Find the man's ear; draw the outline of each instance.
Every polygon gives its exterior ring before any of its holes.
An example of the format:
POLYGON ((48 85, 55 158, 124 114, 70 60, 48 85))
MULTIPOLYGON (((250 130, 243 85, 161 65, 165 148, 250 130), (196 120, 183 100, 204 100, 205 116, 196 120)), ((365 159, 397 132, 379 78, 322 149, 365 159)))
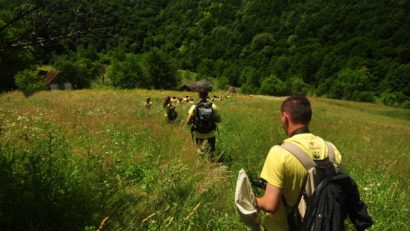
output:
POLYGON ((284 117, 286 126, 289 127, 289 123, 290 121, 289 116, 285 115, 287 116, 284 117))
POLYGON ((289 127, 290 121, 290 117, 288 113, 284 112, 282 112, 281 121, 282 119, 282 125, 286 131, 286 133, 289 127))
POLYGON ((286 112, 282 112, 282 118, 283 122, 289 123, 290 118, 288 113, 286 112))

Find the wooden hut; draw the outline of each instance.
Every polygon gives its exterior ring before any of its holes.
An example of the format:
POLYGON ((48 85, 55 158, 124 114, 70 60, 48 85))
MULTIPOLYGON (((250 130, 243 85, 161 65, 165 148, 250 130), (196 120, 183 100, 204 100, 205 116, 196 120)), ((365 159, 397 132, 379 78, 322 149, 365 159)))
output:
POLYGON ((57 72, 49 71, 40 71, 40 75, 44 76, 43 81, 45 86, 50 90, 71 90, 73 89, 72 84, 71 82, 67 80, 63 77, 57 72))

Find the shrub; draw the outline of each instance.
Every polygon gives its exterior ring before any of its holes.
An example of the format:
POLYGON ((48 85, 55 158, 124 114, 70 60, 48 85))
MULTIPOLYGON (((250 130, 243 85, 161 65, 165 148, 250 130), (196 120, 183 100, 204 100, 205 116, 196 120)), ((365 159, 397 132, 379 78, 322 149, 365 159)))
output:
POLYGON ((130 54, 126 56, 126 58, 122 61, 118 60, 114 61, 109 72, 108 71, 108 75, 114 87, 128 89, 137 88, 135 87, 148 88, 152 83, 144 76, 141 65, 139 63, 139 59, 137 55, 130 54))
POLYGON ((265 78, 262 82, 260 90, 262 94, 272 95, 281 96, 286 94, 287 93, 286 84, 275 76, 276 75, 272 75, 267 78, 265 78))
POLYGON ((61 76, 70 81, 75 89, 90 88, 91 82, 95 80, 105 72, 105 67, 98 60, 97 62, 98 57, 95 50, 91 48, 87 49, 81 47, 75 52, 69 52, 68 55, 55 56, 53 60, 53 64, 59 71, 61 76))
MULTIPOLYGON (((355 92, 359 92, 368 91, 370 86, 369 73, 366 67, 358 70, 353 70, 349 68, 346 68, 338 72, 337 76, 330 86, 329 97, 339 99, 343 98, 349 100, 354 99, 353 94, 355 92)), ((364 99, 368 99, 370 97, 355 93, 356 100, 364 99)))
POLYGON ((220 77, 222 78, 217 79, 217 86, 216 84, 217 89, 222 90, 226 90, 226 89, 228 85, 229 80, 225 77, 220 77))
POLYGON ((275 40, 272 34, 268 33, 261 33, 254 36, 251 43, 251 49, 254 51, 261 50, 266 47, 271 47, 274 45, 275 41, 275 40))
MULTIPOLYGON (((35 58, 36 51, 30 46, 25 46, 20 48, 14 48, 10 50, 2 50, 0 53, 0 68, 1 72, 0 83, 0 91, 3 91, 12 89, 19 88, 16 84, 15 77, 17 73, 23 70, 28 69, 32 66, 38 64, 39 60, 35 58)), ((4 25, 4 15, 2 15, 0 21, 0 25, 4 25)), ((5 40, 1 41, 0 46, 3 46, 5 44, 5 40)), ((0 36, 3 40, 5 35, 3 32, 0 36)))
POLYGON ((331 83, 330 88, 326 91, 328 91, 327 94, 328 97, 336 99, 342 99, 344 95, 345 89, 346 89, 343 84, 342 82, 336 80, 329 82, 331 83))
POLYGON ((351 99, 356 101, 373 102, 374 100, 374 93, 370 91, 354 91, 352 95, 351 99))
POLYGON ((253 94, 257 92, 259 90, 256 87, 251 85, 251 84, 246 83, 242 85, 241 88, 241 92, 245 94, 253 94))
POLYGON ((382 81, 380 85, 383 90, 393 92, 400 92, 404 94, 405 95, 410 96, 410 64, 404 64, 406 65, 393 66, 387 74, 385 79, 382 81))
POLYGON ((199 65, 198 64, 197 70, 198 74, 203 77, 215 76, 214 71, 214 62, 210 59, 203 59, 199 65))
POLYGON ((44 89, 44 86, 41 75, 39 75, 38 71, 31 69, 27 69, 17 73, 15 76, 15 82, 17 87, 23 92, 26 97, 28 97, 32 95, 36 92, 41 90, 44 89))
POLYGON ((223 70, 223 74, 222 75, 226 77, 228 80, 228 84, 234 86, 239 86, 241 85, 239 75, 240 77, 240 69, 239 65, 235 64, 230 64, 223 70))
POLYGON ((408 109, 410 109, 410 100, 406 100, 402 103, 402 107, 408 109))
POLYGON ((307 95, 309 87, 303 80, 303 79, 297 76, 294 76, 286 81, 287 88, 289 91, 290 95, 307 95))
POLYGON ((96 186, 88 183, 94 181, 81 165, 79 161, 75 160, 68 150, 68 146, 63 136, 50 130, 48 134, 26 134, 21 138, 3 143, 4 148, 0 149, 0 167, 2 171, 0 178, 0 220, 0 230, 80 230, 92 220, 93 216, 100 208, 100 195, 96 190, 96 186))
POLYGON ((317 87, 315 93, 318 96, 322 96, 327 95, 330 87, 333 81, 334 80, 330 78, 325 81, 321 82, 317 87))
POLYGON ((259 85, 259 77, 256 68, 249 66, 245 67, 244 67, 240 74, 240 83, 241 85, 245 84, 254 87, 258 87, 259 85))
POLYGON ((63 57, 61 57, 56 60, 54 64, 56 67, 61 73, 60 75, 71 82, 73 84, 73 88, 77 89, 88 88, 90 85, 91 80, 86 76, 87 67, 81 63, 77 63, 74 61, 69 60, 63 57))
POLYGON ((258 92, 259 82, 257 70, 253 67, 249 66, 245 67, 244 67, 240 74, 241 92, 248 94, 253 94, 258 92))
POLYGON ((378 99, 380 101, 384 104, 386 105, 393 106, 398 106, 404 102, 405 102, 406 98, 406 97, 404 94, 395 92, 390 92, 386 91, 382 93, 378 99))
POLYGON ((282 77, 286 76, 290 67, 291 67, 291 58, 290 58, 287 56, 282 56, 278 57, 272 57, 272 58, 269 65, 269 70, 273 73, 275 74, 282 79, 283 79, 282 77))

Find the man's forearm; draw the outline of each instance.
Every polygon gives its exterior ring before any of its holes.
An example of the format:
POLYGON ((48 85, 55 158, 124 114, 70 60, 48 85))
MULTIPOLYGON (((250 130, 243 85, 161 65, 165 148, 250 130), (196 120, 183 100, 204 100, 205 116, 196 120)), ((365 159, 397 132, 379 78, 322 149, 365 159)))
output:
POLYGON ((266 211, 264 212, 275 213, 276 211, 277 210, 273 208, 275 207, 270 204, 273 204, 268 202, 270 201, 268 201, 262 197, 263 198, 256 198, 256 207, 261 210, 266 211))
POLYGON ((256 198, 256 204, 258 208, 267 212, 271 213, 275 213, 278 209, 281 196, 281 191, 279 188, 275 187, 268 183, 263 196, 264 197, 256 198))

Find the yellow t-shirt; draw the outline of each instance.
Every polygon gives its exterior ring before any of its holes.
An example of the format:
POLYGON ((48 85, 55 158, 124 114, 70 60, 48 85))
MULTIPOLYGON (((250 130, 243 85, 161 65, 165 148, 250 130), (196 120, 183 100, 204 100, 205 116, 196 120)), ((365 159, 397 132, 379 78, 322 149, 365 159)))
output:
POLYGON ((152 104, 151 100, 150 102, 145 102, 144 107, 145 105, 146 110, 147 109, 151 108, 152 104))
MULTIPOLYGON (((269 183, 274 186, 281 189, 286 201, 289 206, 295 205, 301 190, 303 182, 307 172, 301 163, 290 153, 284 149, 278 146, 274 146, 270 150, 264 164, 260 177, 264 179, 269 183)), ((325 159, 328 155, 327 147, 323 139, 310 133, 304 133, 302 134, 298 134, 286 139, 287 142, 291 142, 297 145, 310 155, 314 159, 325 159)), ((284 231, 289 230, 286 213, 282 200, 280 200, 279 208, 275 214, 267 213, 264 219, 263 224, 267 230, 284 231)), ((333 144, 336 161, 338 165, 341 161, 341 154, 333 144)))
MULTIPOLYGON (((193 136, 196 138, 210 138, 215 136, 215 130, 212 131, 208 133, 200 133, 195 131, 193 132, 193 136)), ((214 113, 214 117, 216 117, 220 116, 218 107, 213 103, 212 104, 212 108, 214 113)), ((196 105, 192 105, 189 110, 188 113, 189 116, 194 116, 194 110, 195 112, 196 105)))
POLYGON ((169 103, 165 106, 163 106, 164 112, 164 117, 167 117, 170 110, 170 105, 172 104, 169 103))

